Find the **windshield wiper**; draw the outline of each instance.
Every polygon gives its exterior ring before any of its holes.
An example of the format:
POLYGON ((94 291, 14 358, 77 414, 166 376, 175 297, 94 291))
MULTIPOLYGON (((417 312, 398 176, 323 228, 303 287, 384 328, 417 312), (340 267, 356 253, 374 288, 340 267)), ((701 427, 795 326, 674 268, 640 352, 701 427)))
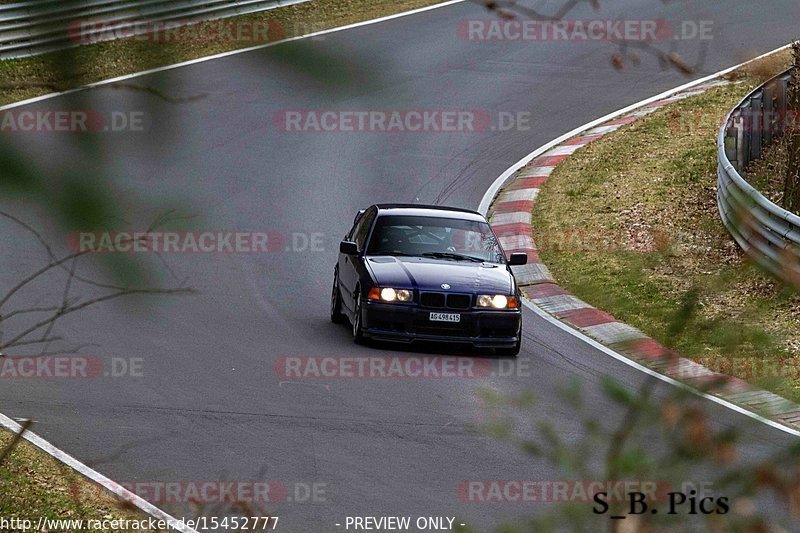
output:
POLYGON ((484 262, 484 260, 476 257, 449 252, 427 252, 420 255, 427 257, 450 259, 459 260, 466 260, 474 262, 484 262))

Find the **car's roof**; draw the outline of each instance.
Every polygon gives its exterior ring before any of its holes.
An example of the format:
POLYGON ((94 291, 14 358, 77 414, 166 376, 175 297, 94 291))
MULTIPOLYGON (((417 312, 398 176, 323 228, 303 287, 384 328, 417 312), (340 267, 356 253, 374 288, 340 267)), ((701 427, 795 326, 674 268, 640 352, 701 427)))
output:
POLYGON ((423 216, 449 218, 456 218, 468 220, 485 221, 485 218, 478 212, 466 209, 451 207, 420 204, 375 204, 379 211, 378 216, 396 215, 409 216, 423 216))

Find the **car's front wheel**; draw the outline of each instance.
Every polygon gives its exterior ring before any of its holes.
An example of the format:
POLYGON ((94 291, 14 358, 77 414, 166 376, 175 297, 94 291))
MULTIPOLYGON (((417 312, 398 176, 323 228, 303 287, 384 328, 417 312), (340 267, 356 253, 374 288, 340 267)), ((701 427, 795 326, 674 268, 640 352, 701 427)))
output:
POLYGON ((355 343, 360 344, 364 343, 362 320, 362 304, 360 294, 356 293, 355 298, 355 308, 352 323, 352 330, 354 341, 355 343))
POLYGON ((344 316, 341 311, 341 294, 339 288, 338 275, 335 271, 331 296, 330 311, 330 318, 333 323, 340 324, 344 322, 344 316))

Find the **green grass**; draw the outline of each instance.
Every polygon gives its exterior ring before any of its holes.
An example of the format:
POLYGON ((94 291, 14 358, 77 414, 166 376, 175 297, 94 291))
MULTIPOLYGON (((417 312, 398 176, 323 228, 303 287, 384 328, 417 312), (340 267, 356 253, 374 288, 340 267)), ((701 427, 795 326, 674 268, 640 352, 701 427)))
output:
MULTIPOLYGON (((733 356, 795 364, 800 362, 800 298, 795 291, 787 289, 751 265, 739 251, 720 222, 716 204, 716 134, 725 114, 764 77, 745 75, 741 81, 670 105, 587 146, 559 165, 543 187, 532 212, 534 232, 582 231, 623 236, 634 230, 661 237, 666 246, 635 247, 623 238, 623 245, 614 250, 588 249, 572 250, 546 245, 540 255, 561 285, 579 297, 685 355, 717 369, 733 356)), ((740 368, 739 377, 800 402, 800 377, 791 373, 778 377, 740 368)), ((773 60, 775 73, 786 63, 773 60)))
MULTIPOLYGON (((245 41, 204 43, 184 42, 158 43, 121 39, 33 57, 0 61, 0 105, 60 90, 64 90, 97 81, 240 48, 251 47, 254 43, 245 41)), ((275 34, 286 38, 349 24, 438 3, 442 0, 314 0, 314 1, 232 18, 228 21, 250 23, 256 21, 273 23, 269 26, 282 28, 275 34)), ((337 63, 336 55, 320 57, 319 53, 309 47, 296 48, 297 54, 291 58, 292 64, 301 69, 306 65, 315 67, 321 64, 330 66, 337 63)))
MULTIPOLYGON (((16 518, 21 520, 30 519, 35 525, 40 516, 55 519, 108 519, 147 520, 147 515, 117 500, 88 480, 25 441, 20 441, 0 465, 0 517, 7 519, 16 518)), ((0 430, 0 451, 6 449, 13 436, 5 430, 0 430)), ((129 531, 117 529, 107 531, 129 531)), ((146 529, 137 531, 152 531, 146 529)))

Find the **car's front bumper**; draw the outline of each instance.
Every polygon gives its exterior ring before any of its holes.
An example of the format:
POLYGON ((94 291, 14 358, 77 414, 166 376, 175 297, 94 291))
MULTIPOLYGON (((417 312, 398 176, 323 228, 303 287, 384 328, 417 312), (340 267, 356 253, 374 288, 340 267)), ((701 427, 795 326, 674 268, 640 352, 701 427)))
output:
POLYGON ((468 343, 476 347, 489 348, 497 348, 512 347, 518 343, 521 330, 521 313, 520 309, 502 310, 476 310, 434 309, 424 308, 414 305, 388 304, 366 300, 362 307, 362 320, 364 336, 373 339, 400 342, 427 341, 468 343), (430 312, 453 313, 460 314, 461 321, 457 323, 430 321, 430 312))

